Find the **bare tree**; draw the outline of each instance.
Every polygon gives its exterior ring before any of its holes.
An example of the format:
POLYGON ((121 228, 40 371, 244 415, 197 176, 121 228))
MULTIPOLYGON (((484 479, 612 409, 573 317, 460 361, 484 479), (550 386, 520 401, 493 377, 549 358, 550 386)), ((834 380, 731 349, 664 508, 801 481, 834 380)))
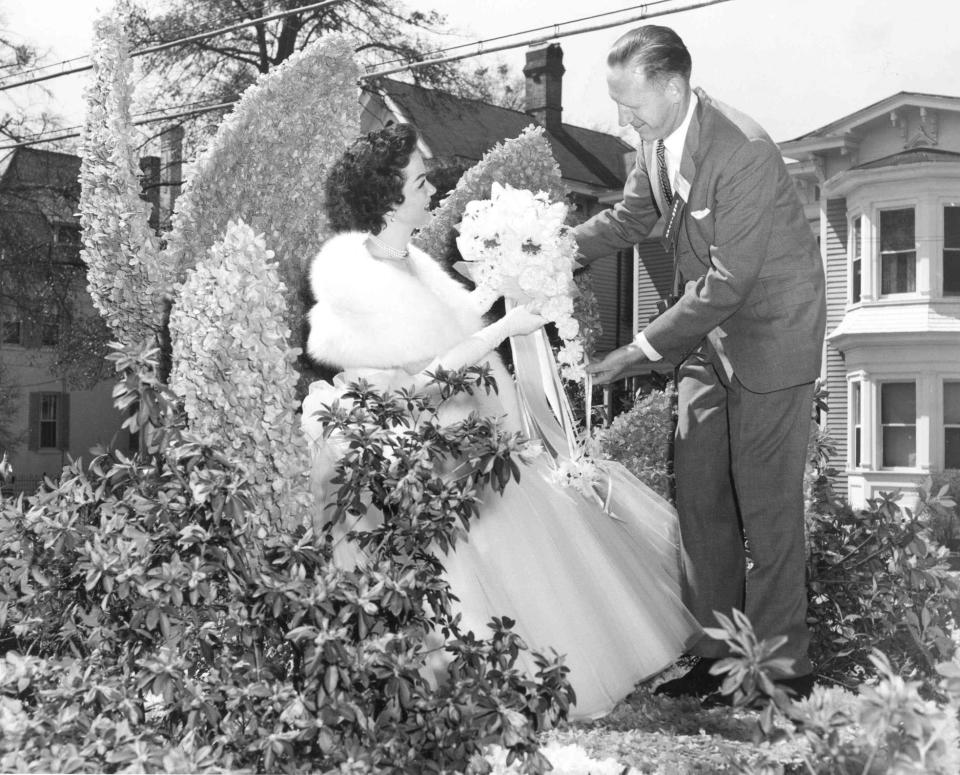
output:
MULTIPOLYGON (((58 116, 46 109, 38 106, 43 102, 35 98, 35 91, 32 97, 23 97, 24 93, 17 90, 7 90, 0 93, 0 137, 19 142, 29 135, 56 128, 63 123, 58 116)), ((42 58, 37 48, 16 41, 12 33, 7 30, 2 14, 0 12, 0 78, 14 78, 41 63, 42 58)), ((33 85, 32 89, 41 91, 49 97, 51 93, 42 87, 33 85)))

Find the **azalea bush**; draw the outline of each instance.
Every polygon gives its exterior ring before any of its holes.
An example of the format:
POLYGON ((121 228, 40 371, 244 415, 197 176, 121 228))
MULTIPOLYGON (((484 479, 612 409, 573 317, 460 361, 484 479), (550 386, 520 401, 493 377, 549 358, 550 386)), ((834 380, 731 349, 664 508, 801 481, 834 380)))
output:
POLYGON ((856 511, 834 497, 820 502, 819 509, 809 516, 811 554, 808 563, 809 614, 813 635, 811 655, 820 675, 851 687, 872 673, 869 651, 874 648, 884 652, 901 675, 915 677, 929 683, 936 679, 936 664, 952 659, 957 648, 953 635, 960 610, 960 583, 947 562, 947 549, 937 542, 926 520, 943 505, 940 494, 923 491, 917 511, 899 506, 900 493, 884 493, 868 502, 866 509, 856 511))
POLYGON ((272 251, 268 251, 262 237, 241 221, 228 224, 225 235, 187 277, 169 318, 174 367, 168 384, 182 398, 190 429, 201 438, 215 439, 245 466, 266 520, 308 524, 314 505, 309 490, 309 455, 298 425, 291 421, 298 404, 295 393, 298 376, 295 365, 300 350, 289 347, 290 331, 286 324, 286 293, 272 251))
POLYGON ((674 497, 674 482, 672 468, 673 437, 676 424, 676 390, 670 382, 663 391, 655 389, 636 399, 632 408, 616 417, 607 428, 599 428, 595 433, 602 456, 620 462, 638 478, 662 496, 672 501, 674 497))
MULTIPOLYGON (((450 595, 428 546, 447 547, 468 526, 486 486, 508 486, 523 440, 478 417, 446 428, 436 423, 435 399, 355 387, 366 423, 342 422, 350 446, 369 465, 344 471, 343 500, 349 510, 378 508, 391 520, 365 542, 375 559, 355 569, 336 568, 310 531, 260 519, 256 483, 230 448, 190 431, 181 403, 157 378, 157 350, 127 347, 110 356, 124 375, 114 394, 131 430, 142 434, 141 453, 102 452, 86 467, 76 461, 32 499, 3 504, 0 513, 0 638, 6 649, 0 665, 0 770, 24 772, 83 771, 487 772, 486 747, 496 744, 533 773, 547 769, 536 736, 562 719, 573 697, 562 664, 536 655, 537 674, 522 674, 515 662, 525 647, 506 619, 492 620, 490 633, 461 632, 451 614, 450 595), (426 464, 460 451, 474 463, 462 479, 445 480, 426 464), (446 633, 445 665, 431 675, 425 634, 446 633), (387 456, 383 438, 390 428, 403 438, 400 460, 387 456)), ((488 374, 437 374, 444 395, 491 386, 488 374)))
POLYGON ((724 678, 721 690, 730 697, 732 706, 758 708, 757 731, 762 738, 778 742, 792 737, 804 741, 801 756, 805 772, 815 775, 858 775, 866 773, 912 773, 927 775, 951 775, 960 769, 960 725, 958 719, 960 692, 960 667, 951 662, 941 665, 935 686, 939 702, 929 697, 931 682, 905 679, 881 650, 873 649, 868 652, 871 677, 854 692, 842 686, 816 685, 808 699, 793 699, 776 681, 789 671, 789 662, 775 655, 784 638, 758 640, 748 619, 738 610, 731 619, 718 613, 719 628, 708 628, 708 634, 729 644, 731 654, 710 669, 724 678))

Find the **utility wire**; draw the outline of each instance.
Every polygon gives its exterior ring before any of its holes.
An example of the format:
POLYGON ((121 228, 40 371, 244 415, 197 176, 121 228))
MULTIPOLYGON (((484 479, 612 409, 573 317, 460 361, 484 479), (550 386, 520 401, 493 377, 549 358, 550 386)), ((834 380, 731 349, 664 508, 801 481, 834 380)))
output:
MULTIPOLYGON (((377 71, 360 76, 361 84, 365 81, 400 72, 413 70, 421 67, 483 55, 498 51, 522 47, 570 36, 596 31, 649 18, 715 5, 730 0, 700 0, 684 7, 667 9, 646 13, 574 30, 560 31, 561 27, 575 22, 564 22, 533 30, 552 29, 553 35, 525 39, 495 47, 485 48, 487 43, 524 33, 485 39, 469 45, 476 46, 477 50, 447 57, 411 62, 401 66, 377 71)), ((136 126, 191 115, 197 115, 230 107, 235 101, 177 113, 168 114, 133 122, 136 126)), ((32 139, 0 145, 0 151, 75 138, 80 136, 79 131, 53 137, 32 139)), ((633 10, 636 6, 614 11, 583 18, 588 20, 626 11, 633 10)), ((665 3, 672 0, 658 0, 653 3, 639 7, 644 8, 665 3)), ((331 0, 327 1, 316 5, 327 5, 331 0)), ((72 127, 62 131, 71 131, 72 127)))
MULTIPOLYGON (((131 52, 131 57, 153 53, 231 32, 263 22, 271 21, 298 13, 311 11, 338 4, 345 0, 324 0, 319 2, 289 10, 268 15, 219 29, 171 41, 131 52)), ((0 83, 0 91, 7 90, 67 75, 89 70, 93 67, 92 63, 54 73, 21 80, 8 84, 0 83)), ((84 57, 68 60, 59 64, 68 64, 84 57)))
MULTIPOLYGON (((237 101, 233 100, 212 105, 143 119, 130 122, 137 126, 189 116, 202 114, 232 107, 237 101)), ((0 151, 12 150, 17 148, 52 142, 56 142, 81 137, 81 131, 70 131, 73 127, 62 130, 66 133, 51 137, 21 141, 0 146, 0 151)))
POLYGON ((515 48, 543 43, 565 37, 587 33, 646 19, 718 4, 729 0, 701 0, 682 7, 637 14, 627 18, 563 32, 559 28, 567 23, 560 23, 552 26, 553 34, 549 35, 529 38, 488 48, 485 47, 486 40, 476 43, 477 50, 433 59, 427 59, 408 63, 396 67, 379 70, 360 76, 361 82, 396 73, 449 62, 515 48))
MULTIPOLYGON (((624 13, 639 8, 644 8, 671 2, 676 0, 654 0, 652 2, 595 14, 550 25, 545 25, 516 32, 485 39, 484 41, 458 44, 430 52, 430 56, 441 54, 476 45, 485 45, 491 43, 558 27, 582 22, 624 13)), ((397 63, 408 62, 406 58, 401 57, 380 62, 376 67, 381 67, 397 63)))

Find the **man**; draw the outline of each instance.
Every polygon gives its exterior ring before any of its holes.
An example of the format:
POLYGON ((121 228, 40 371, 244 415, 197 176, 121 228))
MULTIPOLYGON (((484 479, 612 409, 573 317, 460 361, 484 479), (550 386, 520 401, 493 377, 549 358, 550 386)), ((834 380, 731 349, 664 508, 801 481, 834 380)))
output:
MULTIPOLYGON (((629 31, 615 43, 607 58, 609 94, 618 106, 620 124, 633 126, 642 140, 636 164, 626 183, 622 202, 578 227, 575 233, 584 264, 645 239, 663 217, 663 244, 674 257, 676 299, 633 340, 588 368, 599 384, 617 379, 647 360, 678 364, 678 417, 675 450, 677 504, 684 547, 685 602, 703 626, 718 626, 713 611, 744 610, 759 638, 788 637, 776 655, 792 659, 792 673, 780 682, 798 695, 808 695, 813 683, 806 618, 803 477, 812 406, 813 382, 819 374, 825 322, 825 288, 819 251, 777 147, 755 122, 690 87, 691 58, 681 39, 669 28, 650 25, 629 31)), ((722 678, 709 673, 711 665, 727 654, 724 643, 704 637, 691 651, 700 658, 688 673, 658 687, 659 694, 718 697, 722 678)))

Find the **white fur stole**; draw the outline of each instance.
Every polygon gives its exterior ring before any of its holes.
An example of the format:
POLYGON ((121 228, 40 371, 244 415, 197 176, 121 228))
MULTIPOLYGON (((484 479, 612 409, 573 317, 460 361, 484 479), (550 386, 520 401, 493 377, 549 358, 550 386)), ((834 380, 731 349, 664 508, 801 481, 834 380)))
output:
POLYGON ((311 287, 316 301, 308 316, 310 331, 307 344, 307 354, 321 363, 340 368, 392 368, 425 363, 442 354, 481 328, 483 321, 470 294, 452 278, 427 254, 411 245, 409 260, 414 272, 413 276, 395 261, 375 259, 365 247, 366 233, 347 232, 328 239, 309 267, 311 287))

